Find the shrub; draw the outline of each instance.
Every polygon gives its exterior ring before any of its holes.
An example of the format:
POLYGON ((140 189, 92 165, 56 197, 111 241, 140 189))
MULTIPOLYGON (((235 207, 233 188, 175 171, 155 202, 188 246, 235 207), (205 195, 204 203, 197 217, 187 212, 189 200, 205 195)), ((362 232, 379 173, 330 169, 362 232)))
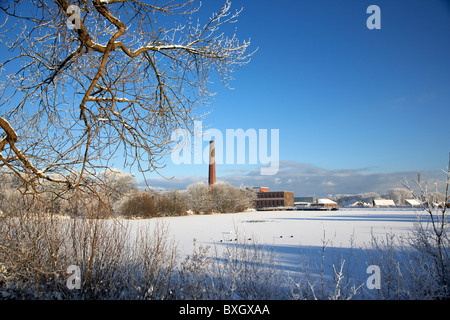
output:
POLYGON ((204 183, 200 182, 201 183, 197 183, 189 185, 186 190, 188 199, 188 204, 189 208, 193 213, 198 214, 207 214, 212 212, 212 199, 211 195, 209 191, 209 186, 204 183))
POLYGON ((213 210, 214 212, 225 213, 232 213, 241 212, 253 206, 254 192, 249 190, 235 187, 227 183, 219 182, 214 187, 211 196, 212 196, 213 210))
POLYGON ((156 204, 155 202, 157 212, 161 216, 178 216, 186 214, 188 208, 187 201, 185 196, 181 191, 172 190, 158 195, 156 199, 156 204))
POLYGON ((253 207, 254 200, 256 199, 256 194, 253 190, 249 190, 235 187, 225 182, 217 182, 211 192, 209 186, 203 183, 198 183, 188 186, 187 190, 187 194, 189 209, 196 213, 231 213, 240 212, 253 207))
POLYGON ((155 203, 154 198, 149 193, 143 192, 136 192, 128 196, 122 203, 120 207, 119 211, 121 215, 127 218, 133 218, 138 217, 145 218, 156 217, 158 214, 155 203))

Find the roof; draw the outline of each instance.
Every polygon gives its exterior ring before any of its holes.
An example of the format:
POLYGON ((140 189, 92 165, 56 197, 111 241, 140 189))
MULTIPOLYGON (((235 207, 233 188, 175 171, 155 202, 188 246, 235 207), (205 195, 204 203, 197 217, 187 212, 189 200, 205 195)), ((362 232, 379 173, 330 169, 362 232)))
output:
POLYGON ((337 204, 337 203, 329 199, 323 198, 325 199, 319 199, 318 198, 317 203, 322 204, 337 204))
POLYGON ((421 204, 421 202, 419 200, 415 199, 405 199, 405 200, 409 205, 414 206, 420 206, 421 204))
POLYGON ((376 199, 378 200, 373 200, 374 204, 374 205, 385 206, 395 206, 395 204, 393 200, 389 199, 376 199))

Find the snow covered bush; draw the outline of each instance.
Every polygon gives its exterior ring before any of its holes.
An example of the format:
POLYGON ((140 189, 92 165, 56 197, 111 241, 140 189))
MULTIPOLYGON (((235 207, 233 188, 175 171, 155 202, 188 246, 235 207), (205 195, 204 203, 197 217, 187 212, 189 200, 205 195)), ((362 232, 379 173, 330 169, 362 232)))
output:
POLYGON ((282 269, 278 269, 274 263, 276 255, 274 250, 269 246, 261 245, 255 238, 249 239, 242 234, 236 231, 237 239, 234 243, 226 244, 225 250, 220 254, 216 254, 216 258, 214 266, 213 273, 217 278, 215 286, 220 294, 220 299, 257 300, 262 299, 266 300, 287 298, 282 285, 285 281, 285 274, 282 269))
POLYGON ((26 212, 29 207, 33 205, 33 197, 30 195, 26 195, 26 189, 24 189, 20 180, 15 176, 8 172, 2 167, 0 167, 0 210, 6 215, 18 215, 24 212, 26 212))
POLYGON ((174 275, 177 264, 177 249, 173 241, 170 240, 168 226, 161 222, 157 221, 153 229, 148 228, 144 228, 138 232, 133 250, 133 256, 130 269, 132 269, 129 283, 132 284, 132 289, 135 293, 132 295, 133 299, 166 299, 172 297, 171 288, 175 286, 174 281, 174 275))
POLYGON ((83 217, 66 218, 40 212, 35 209, 32 214, 0 219, 0 298, 17 299, 118 299, 162 298, 167 295, 167 279, 170 279, 171 268, 175 267, 173 246, 167 242, 168 237, 164 228, 156 228, 151 232, 140 233, 133 244, 126 222, 117 223, 109 219, 95 219, 83 217), (67 272, 69 266, 77 266, 81 280, 78 288, 70 289, 67 284, 69 276, 67 272))
POLYGON ((209 186, 202 182, 192 184, 187 187, 186 191, 189 210, 196 214, 208 214, 212 212, 212 198, 210 193, 209 186))
MULTIPOLYGON (((445 189, 443 194, 439 193, 437 186, 435 192, 429 192, 427 182, 421 181, 419 171, 416 183, 419 190, 419 195, 414 194, 415 198, 423 204, 423 208, 427 215, 427 221, 420 220, 416 222, 412 235, 409 240, 409 244, 416 249, 418 256, 423 259, 427 266, 426 273, 431 277, 439 289, 433 291, 433 296, 443 299, 450 299, 450 243, 448 217, 447 212, 450 207, 450 153, 447 170, 444 172, 446 176, 445 189)), ((406 181, 404 185, 408 190, 413 191, 412 187, 406 181)))
POLYGON ((254 207, 254 202, 256 199, 256 195, 255 191, 236 187, 221 181, 215 183, 213 188, 210 190, 209 186, 201 182, 189 185, 186 191, 188 199, 189 208, 195 213, 233 213, 245 211, 247 209, 254 207))
POLYGON ((221 213, 231 213, 242 212, 249 208, 252 208, 256 199, 256 195, 255 191, 251 190, 238 188, 231 185, 227 183, 221 182, 217 182, 214 186, 211 194, 212 198, 213 206, 213 211, 221 213))
POLYGON ((246 239, 243 234, 236 232, 237 240, 232 243, 224 244, 225 248, 198 245, 194 242, 193 253, 185 258, 178 269, 174 294, 174 298, 195 300, 202 299, 227 300, 248 300, 277 299, 288 298, 287 293, 282 286, 285 276, 284 272, 276 268, 274 264, 275 252, 268 247, 262 246, 256 241, 246 239))
POLYGON ((435 299, 446 299, 450 298, 450 239, 448 233, 448 223, 445 206, 442 208, 434 208, 432 207, 427 209, 430 214, 426 221, 419 221, 415 223, 415 226, 410 236, 406 240, 408 245, 414 249, 414 255, 411 255, 411 260, 415 262, 413 266, 414 270, 413 274, 417 290, 420 290, 422 296, 431 297, 435 299))
POLYGON ((122 197, 128 194, 136 191, 136 181, 134 176, 130 174, 125 173, 120 170, 116 169, 107 169, 96 176, 98 182, 97 187, 98 191, 105 195, 101 198, 107 198, 113 203, 117 201, 122 197))
MULTIPOLYGON (((36 205, 32 207, 32 214, 19 214, 3 216, 0 220, 0 257, 2 272, 4 280, 3 285, 7 287, 13 285, 16 291, 21 295, 26 295, 30 287, 35 288, 34 292, 38 295, 40 289, 52 291, 60 291, 59 280, 65 265, 66 252, 65 248, 68 231, 61 220, 55 218, 44 212, 36 205)), ((38 298, 33 296, 30 298, 38 298)))

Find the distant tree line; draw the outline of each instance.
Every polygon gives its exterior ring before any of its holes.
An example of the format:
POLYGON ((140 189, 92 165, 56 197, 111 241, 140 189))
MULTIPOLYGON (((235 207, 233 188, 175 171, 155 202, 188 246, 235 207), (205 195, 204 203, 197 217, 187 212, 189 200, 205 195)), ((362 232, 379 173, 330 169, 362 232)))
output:
MULTIPOLYGON (((200 182, 189 185, 186 190, 146 191, 138 190, 134 177, 119 170, 107 170, 97 176, 96 188, 91 194, 87 193, 77 198, 66 198, 60 197, 58 192, 47 192, 41 199, 40 209, 50 213, 73 215, 92 215, 92 212, 97 212, 97 217, 119 216, 127 218, 141 218, 173 216, 192 214, 231 213, 241 212, 253 207, 256 199, 256 191, 244 188, 238 188, 224 182, 217 182, 211 190, 207 184, 200 182)), ((0 182, 0 210, 9 214, 18 214, 34 203, 35 198, 32 193, 28 194, 27 189, 16 176, 2 170, 0 182)))
POLYGON ((329 198, 338 203, 339 206, 343 206, 346 203, 350 201, 358 201, 368 203, 372 203, 374 199, 379 199, 381 198, 379 194, 374 192, 368 192, 370 193, 352 194, 342 194, 330 195, 329 198))
MULTIPOLYGON (((358 201, 366 203, 371 203, 375 200, 380 199, 392 199, 397 206, 402 206, 407 205, 406 199, 416 199, 416 197, 413 192, 413 191, 407 188, 394 188, 389 190, 385 193, 381 195, 375 192, 371 192, 358 194, 343 194, 329 195, 329 198, 338 203, 338 205, 342 206, 350 201, 358 201)), ((434 192, 428 192, 428 200, 435 203, 442 203, 445 199, 445 195, 437 191, 434 192)))
POLYGON ((207 184, 200 182, 189 185, 186 190, 169 190, 156 193, 137 191, 127 194, 117 205, 117 212, 126 217, 143 217, 166 216, 176 216, 188 214, 234 213, 241 212, 254 207, 254 202, 256 198, 255 191, 243 188, 237 188, 227 183, 221 182, 216 183, 211 189, 207 184))

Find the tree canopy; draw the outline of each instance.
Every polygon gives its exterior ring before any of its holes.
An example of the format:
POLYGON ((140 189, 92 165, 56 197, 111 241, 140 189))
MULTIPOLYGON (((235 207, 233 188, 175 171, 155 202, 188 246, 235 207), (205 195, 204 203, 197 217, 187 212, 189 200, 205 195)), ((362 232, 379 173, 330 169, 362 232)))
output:
POLYGON ((3 23, 0 35, 0 45, 5 55, 1 62, 0 103, 0 165, 7 168, 21 179, 30 192, 39 192, 42 181, 49 181, 64 186, 64 190, 89 189, 97 173, 109 167, 114 158, 123 157, 123 167, 135 166, 142 172, 157 170, 163 166, 162 157, 170 151, 171 133, 178 128, 192 130, 193 121, 202 115, 198 108, 211 102, 212 93, 207 88, 211 76, 218 77, 227 85, 236 68, 246 64, 252 54, 248 52, 249 41, 239 41, 236 32, 228 35, 221 31, 223 26, 236 21, 241 11, 232 11, 229 0, 203 23, 199 17, 201 6, 192 0, 179 2, 173 0, 145 2, 136 0, 78 0, 70 3, 66 0, 39 0, 29 1, 15 0, 0 3, 3 23))

